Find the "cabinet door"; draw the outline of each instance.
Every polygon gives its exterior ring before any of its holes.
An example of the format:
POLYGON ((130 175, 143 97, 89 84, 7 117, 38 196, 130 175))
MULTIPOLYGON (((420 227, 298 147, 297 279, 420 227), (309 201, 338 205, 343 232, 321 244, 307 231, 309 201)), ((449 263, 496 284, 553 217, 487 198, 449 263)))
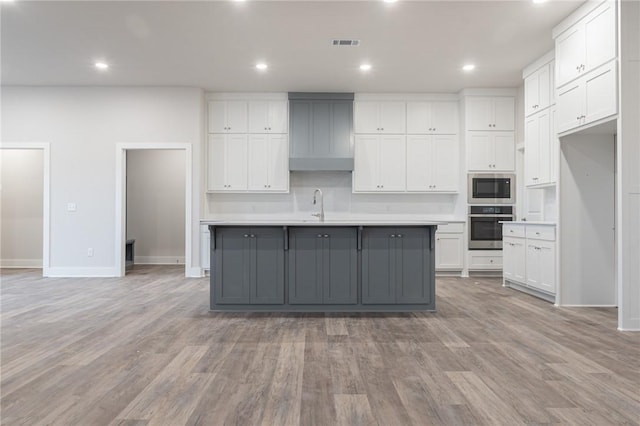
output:
POLYGON ((617 113, 617 100, 616 71, 615 60, 584 77, 584 106, 583 113, 584 115, 582 124, 587 124, 607 117, 617 113))
POLYGON ((250 101, 248 105, 249 127, 249 133, 269 133, 269 101, 250 101))
POLYGON ((593 11, 585 18, 584 25, 585 49, 585 58, 583 63, 585 66, 583 73, 591 71, 616 57, 616 14, 614 1, 607 1, 593 11))
POLYGON ((249 304, 251 299, 250 278, 250 255, 251 249, 250 228, 216 228, 216 249, 214 254, 215 262, 214 268, 215 280, 215 304, 249 304))
POLYGON ((546 64, 537 72, 538 88, 539 91, 538 100, 536 111, 539 111, 547 107, 552 104, 551 93, 556 89, 551 86, 552 83, 551 74, 553 70, 550 64, 546 64))
POLYGON ((362 236, 362 304, 392 304, 396 302, 395 291, 395 239, 390 236, 396 232, 393 228, 364 228, 362 236))
POLYGON ((208 133, 227 133, 226 114, 226 101, 209 101, 208 104, 208 133))
POLYGON ((225 180, 227 186, 226 189, 232 191, 247 190, 247 135, 237 134, 225 135, 225 162, 224 166, 226 179, 225 180))
POLYGON ((268 116, 269 130, 270 133, 288 133, 288 114, 287 101, 269 101, 269 114, 268 116))
POLYGON ((382 133, 391 134, 404 134, 406 130, 406 102, 381 102, 379 115, 380 119, 380 126, 382 133))
POLYGON ((431 140, 434 136, 421 136, 413 135, 407 137, 407 150, 406 154, 407 162, 406 178, 407 182, 407 191, 424 192, 429 191, 432 186, 432 167, 433 161, 431 152, 432 148, 431 140))
POLYGON ((380 141, 379 136, 371 135, 357 135, 355 139, 355 154, 354 161, 353 184, 354 192, 362 191, 366 192, 371 191, 378 191, 380 186, 379 179, 379 147, 380 141))
POLYGON ((493 130, 492 123, 493 125, 493 100, 489 97, 468 97, 466 100, 466 124, 468 130, 493 130))
POLYGON ((492 130, 505 131, 513 131, 515 127, 515 101, 513 97, 497 97, 493 99, 493 123, 492 130))
POLYGON ((557 182, 558 165, 559 155, 559 138, 557 137, 556 120, 556 108, 555 106, 550 109, 549 119, 550 137, 549 148, 550 152, 549 169, 549 183, 557 182))
POLYGON ((556 86, 560 87, 579 76, 581 71, 581 65, 584 64, 585 50, 585 38, 583 29, 583 25, 578 24, 573 26, 559 36, 556 40, 555 46, 556 58, 556 86))
POLYGON ((269 176, 269 142, 268 135, 264 134, 251 134, 248 138, 248 190, 253 191, 263 191, 268 190, 269 176))
POLYGON ((207 177, 207 189, 211 191, 218 191, 226 189, 225 176, 225 135, 221 134, 210 134, 208 137, 208 147, 207 154, 208 158, 207 177))
POLYGON ((284 231, 279 228, 255 228, 251 230, 250 239, 252 246, 249 271, 251 271, 251 304, 284 304, 284 231))
POLYGON ((492 170, 503 171, 511 171, 515 170, 515 141, 513 132, 496 132, 492 134, 494 153, 493 167, 492 170))
POLYGON ((283 134, 277 135, 269 135, 269 151, 266 160, 268 164, 268 190, 275 191, 287 191, 289 188, 289 173, 288 158, 289 160, 288 140, 287 136, 283 134))
POLYGON ((247 102, 243 101, 226 101, 225 109, 226 111, 226 115, 227 131, 230 133, 247 133, 248 126, 247 121, 247 102))
POLYGON ((539 180, 540 156, 540 142, 539 123, 538 116, 534 114, 534 116, 527 118, 525 124, 525 174, 526 178, 525 181, 527 186, 536 185, 540 179, 539 180))
POLYGON ((582 106, 584 102, 584 92, 582 87, 577 80, 557 90, 557 99, 556 126, 558 134, 580 126, 582 122, 582 106))
POLYGON ((463 238, 462 234, 436 233, 436 249, 435 253, 436 259, 436 270, 459 270, 463 269, 463 238))
POLYGON ((431 128, 433 129, 431 133, 438 134, 448 134, 450 135, 459 133, 458 106, 458 102, 446 102, 435 102, 431 103, 431 128))
POLYGON ((355 228, 325 228, 323 231, 323 254, 322 258, 323 262, 322 266, 323 282, 323 303, 328 304, 353 304, 357 303, 357 232, 355 228))
POLYGON ((536 112, 537 105, 539 105, 540 101, 539 97, 540 91, 540 82, 538 76, 538 71, 529 76, 525 80, 525 89, 524 87, 525 104, 524 108, 526 117, 536 112))
POLYGON ((432 172, 431 191, 459 192, 459 167, 458 140, 455 135, 434 135, 431 141, 431 160, 430 164, 432 172))
POLYGON ((396 303, 419 304, 431 302, 431 274, 434 270, 434 266, 431 262, 430 249, 430 230, 425 228, 399 228, 395 235, 396 251, 396 266, 395 270, 396 298, 396 303))
POLYGON ((538 246, 538 241, 532 240, 526 240, 526 284, 535 288, 540 288, 541 276, 540 249, 538 246))
POLYGON ((428 102, 407 102, 407 134, 428 134, 432 132, 433 126, 431 121, 432 109, 432 104, 428 102))
POLYGON ((505 237, 503 243, 503 278, 520 283, 525 284, 525 264, 526 260, 525 245, 525 238, 513 238, 505 237))
POLYGON ((556 270, 555 253, 555 242, 543 241, 539 241, 537 245, 540 247, 539 254, 539 261, 541 270, 539 276, 539 289, 554 294, 556 293, 555 274, 556 270))
POLYGON ((467 165, 468 170, 475 171, 492 171, 493 157, 493 144, 490 132, 469 132, 467 135, 466 147, 467 165))
POLYGON ((380 184, 381 186, 379 190, 387 192, 400 192, 406 190, 406 143, 405 136, 390 135, 380 136, 379 168, 380 184))
POLYGON ((551 166, 550 162, 551 154, 551 141, 550 118, 550 110, 546 110, 537 114, 538 128, 538 153, 539 157, 538 162, 537 184, 547 184, 552 182, 550 177, 551 173, 551 166))
POLYGON ((362 101, 354 102, 354 117, 355 133, 380 133, 379 116, 379 108, 377 102, 362 101))
POLYGON ((289 230, 288 271, 288 282, 289 304, 318 304, 322 303, 322 257, 323 237, 324 233, 322 228, 292 228, 289 230))

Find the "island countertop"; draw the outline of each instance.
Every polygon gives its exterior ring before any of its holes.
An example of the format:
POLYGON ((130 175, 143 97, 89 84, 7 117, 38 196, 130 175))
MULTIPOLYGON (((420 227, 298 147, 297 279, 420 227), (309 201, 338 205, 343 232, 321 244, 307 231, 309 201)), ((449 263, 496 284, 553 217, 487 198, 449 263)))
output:
POLYGON ((210 226, 302 226, 306 227, 321 226, 337 226, 341 227, 364 226, 431 226, 444 225, 450 223, 447 221, 438 221, 410 219, 399 220, 397 219, 350 219, 330 219, 322 221, 315 219, 297 219, 239 220, 201 220, 199 224, 210 226))

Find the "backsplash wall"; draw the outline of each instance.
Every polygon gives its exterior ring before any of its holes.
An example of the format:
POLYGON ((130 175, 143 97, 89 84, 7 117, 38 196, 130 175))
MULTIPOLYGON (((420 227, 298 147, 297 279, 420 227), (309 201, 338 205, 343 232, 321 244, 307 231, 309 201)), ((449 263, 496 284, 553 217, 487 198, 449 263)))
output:
POLYGON ((314 188, 320 188, 324 196, 324 208, 327 219, 349 216, 405 216, 409 218, 419 217, 428 220, 465 220, 466 196, 464 189, 458 194, 352 194, 352 172, 290 172, 290 194, 222 194, 218 193, 206 195, 205 212, 205 219, 249 219, 282 217, 289 218, 293 217, 302 219, 311 218, 311 214, 317 212, 319 207, 312 204, 314 188))

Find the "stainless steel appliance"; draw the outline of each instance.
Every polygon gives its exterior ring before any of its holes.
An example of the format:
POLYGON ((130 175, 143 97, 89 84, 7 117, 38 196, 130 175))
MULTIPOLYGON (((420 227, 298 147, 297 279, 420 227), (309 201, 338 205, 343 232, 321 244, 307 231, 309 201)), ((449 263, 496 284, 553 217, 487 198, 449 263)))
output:
POLYGON ((515 174, 476 173, 468 175, 468 204, 515 204, 515 174))
POLYGON ((502 221, 514 221, 514 206, 469 206, 469 250, 502 250, 502 221))

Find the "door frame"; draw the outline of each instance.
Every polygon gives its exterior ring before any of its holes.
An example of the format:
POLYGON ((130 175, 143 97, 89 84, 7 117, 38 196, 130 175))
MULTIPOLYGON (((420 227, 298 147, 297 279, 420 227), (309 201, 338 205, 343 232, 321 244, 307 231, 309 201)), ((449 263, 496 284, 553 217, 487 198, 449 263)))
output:
POLYGON ((42 273, 43 277, 49 276, 50 262, 50 143, 46 142, 0 142, 0 149, 37 149, 43 151, 43 218, 42 261, 42 273))
POLYGON ((192 261, 192 231, 193 227, 192 206, 193 193, 192 195, 193 169, 192 144, 186 143, 117 143, 116 148, 116 156, 115 227, 115 275, 122 278, 125 274, 126 210, 126 152, 130 150, 183 150, 185 154, 185 276, 188 277, 192 261))

